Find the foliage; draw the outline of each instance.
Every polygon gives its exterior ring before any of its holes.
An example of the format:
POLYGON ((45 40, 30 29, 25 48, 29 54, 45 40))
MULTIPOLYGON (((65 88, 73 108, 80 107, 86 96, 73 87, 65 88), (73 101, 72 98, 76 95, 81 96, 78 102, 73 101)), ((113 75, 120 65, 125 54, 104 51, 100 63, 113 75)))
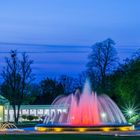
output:
POLYGON ((30 120, 28 121, 36 120, 40 117, 32 115, 31 115, 22 115, 21 117, 25 120, 30 120))
POLYGON ((138 115, 135 115, 129 119, 128 118, 128 122, 136 125, 136 124, 140 123, 140 114, 136 114, 138 115))
POLYGON ((124 64, 120 65, 118 69, 110 76, 110 84, 111 88, 110 92, 116 96, 117 98, 118 96, 117 102, 120 104, 124 105, 127 102, 125 101, 137 102, 135 103, 139 104, 140 96, 140 63, 140 57, 138 56, 130 59, 126 59, 124 64))
POLYGON ((23 115, 21 116, 25 121, 27 119, 27 115, 23 115))
POLYGON ((51 104, 52 102, 58 95, 63 94, 64 94, 64 88, 62 84, 55 80, 50 78, 45 78, 47 79, 42 80, 40 84, 41 88, 41 94, 38 100, 41 104, 51 104))
POLYGON ((34 116, 32 115, 28 115, 27 118, 27 120, 31 121, 34 120, 34 116))
POLYGON ((24 103, 25 104, 36 104, 36 102, 38 99, 38 98, 41 94, 41 88, 39 84, 31 84, 29 87, 28 93, 28 97, 24 103))

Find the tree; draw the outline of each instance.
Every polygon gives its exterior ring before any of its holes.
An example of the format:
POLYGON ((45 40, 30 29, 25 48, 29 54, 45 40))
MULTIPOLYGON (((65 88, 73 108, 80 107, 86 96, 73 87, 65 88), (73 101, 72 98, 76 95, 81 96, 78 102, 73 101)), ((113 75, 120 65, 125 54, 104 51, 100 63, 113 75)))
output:
POLYGON ((34 77, 32 73, 31 64, 32 66, 33 61, 29 59, 29 57, 26 53, 22 53, 21 57, 22 59, 20 60, 17 55, 17 51, 11 51, 10 56, 10 58, 6 58, 6 67, 4 67, 2 74, 2 76, 4 80, 2 87, 2 92, 4 97, 8 99, 10 103, 13 108, 14 112, 14 115, 15 123, 18 123, 20 107, 22 103, 23 104, 25 99, 26 99, 28 92, 28 88, 32 81, 33 81, 34 77))
POLYGON ((128 104, 132 105, 133 106, 135 104, 139 105, 140 96, 139 92, 140 94, 140 52, 138 51, 132 56, 134 57, 128 58, 126 59, 123 64, 120 64, 116 70, 110 75, 110 82, 109 80, 110 89, 109 93, 118 104, 122 106, 122 105, 124 106, 128 104))
POLYGON ((92 51, 88 57, 89 61, 87 64, 88 70, 89 71, 94 71, 92 72, 96 75, 98 84, 101 89, 101 91, 105 91, 106 85, 106 80, 107 74, 111 73, 114 69, 116 65, 117 59, 117 53, 114 47, 115 43, 114 41, 110 39, 106 39, 106 40, 101 42, 95 43, 92 47, 92 51))
POLYGON ((128 101, 134 102, 133 103, 135 102, 139 104, 140 96, 140 67, 140 55, 139 57, 135 57, 131 59, 127 59, 125 62, 125 64, 121 66, 122 71, 124 71, 122 75, 120 75, 119 81, 116 82, 117 88, 116 86, 116 91, 117 91, 122 101, 125 103, 126 99, 128 101))
POLYGON ((38 98, 40 97, 41 93, 41 89, 40 85, 36 83, 37 84, 33 83, 35 84, 31 84, 28 89, 28 97, 26 101, 26 102, 23 103, 27 104, 31 104, 29 105, 33 104, 31 105, 37 104, 38 98))
POLYGON ((55 98, 59 95, 64 94, 64 86, 63 88, 62 84, 55 80, 53 79, 47 78, 44 80, 42 80, 40 84, 41 88, 41 94, 39 98, 38 99, 38 103, 41 104, 51 104, 55 98))

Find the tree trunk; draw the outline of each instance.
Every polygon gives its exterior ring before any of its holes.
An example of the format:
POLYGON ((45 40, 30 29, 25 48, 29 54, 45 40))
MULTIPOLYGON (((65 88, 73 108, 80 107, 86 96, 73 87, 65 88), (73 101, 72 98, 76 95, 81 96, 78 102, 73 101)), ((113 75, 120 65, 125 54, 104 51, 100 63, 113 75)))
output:
POLYGON ((14 122, 16 123, 17 122, 16 115, 16 106, 14 105, 12 105, 14 113, 14 122))
POLYGON ((17 123, 18 123, 20 115, 20 103, 17 107, 17 123))
POLYGON ((18 123, 19 119, 20 106, 21 105, 16 106, 16 105, 11 106, 13 107, 14 113, 14 122, 17 123, 18 123))

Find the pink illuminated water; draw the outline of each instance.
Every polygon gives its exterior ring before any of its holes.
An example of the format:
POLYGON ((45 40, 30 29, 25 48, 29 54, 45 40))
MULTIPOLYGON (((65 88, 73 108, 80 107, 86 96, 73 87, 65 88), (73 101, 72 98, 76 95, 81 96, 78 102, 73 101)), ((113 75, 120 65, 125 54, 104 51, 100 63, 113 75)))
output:
POLYGON ((126 123, 126 120, 122 113, 118 107, 111 99, 111 98, 106 95, 101 95, 97 96, 97 94, 91 91, 90 85, 88 81, 86 81, 83 92, 81 93, 77 90, 75 93, 68 96, 60 96, 58 97, 54 100, 53 105, 68 106, 68 110, 67 113, 61 112, 54 112, 49 118, 47 117, 45 118, 44 123, 48 124, 48 121, 52 121, 52 123, 56 123, 74 125, 80 125, 84 126, 84 125, 88 126, 95 125, 114 124, 121 124, 126 123))

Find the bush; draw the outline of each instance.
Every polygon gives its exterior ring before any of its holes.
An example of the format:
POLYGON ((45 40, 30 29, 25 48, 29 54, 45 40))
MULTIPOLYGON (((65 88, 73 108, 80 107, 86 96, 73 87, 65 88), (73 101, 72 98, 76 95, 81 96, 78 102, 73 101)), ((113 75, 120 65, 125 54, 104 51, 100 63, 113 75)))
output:
POLYGON ((22 115, 22 117, 21 115, 22 119, 32 121, 32 120, 36 120, 40 117, 37 116, 31 115, 22 115))
POLYGON ((40 118, 38 116, 34 116, 34 120, 36 120, 40 118))
POLYGON ((27 119, 27 115, 22 115, 22 117, 21 115, 22 119, 25 119, 23 120, 27 119))
POLYGON ((34 120, 34 116, 33 115, 29 115, 28 117, 27 115, 27 120, 31 121, 34 120))

